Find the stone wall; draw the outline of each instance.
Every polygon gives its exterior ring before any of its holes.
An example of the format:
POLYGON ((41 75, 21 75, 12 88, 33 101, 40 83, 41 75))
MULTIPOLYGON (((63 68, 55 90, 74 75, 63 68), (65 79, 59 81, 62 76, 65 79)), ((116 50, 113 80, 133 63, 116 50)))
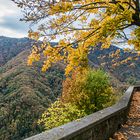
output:
POLYGON ((74 121, 64 125, 50 130, 34 136, 26 139, 27 140, 106 140, 116 132, 116 131, 122 126, 120 125, 125 123, 127 119, 127 115, 129 110, 130 103, 133 92, 139 87, 137 86, 130 86, 118 103, 112 106, 97 112, 80 119, 79 121, 74 121))

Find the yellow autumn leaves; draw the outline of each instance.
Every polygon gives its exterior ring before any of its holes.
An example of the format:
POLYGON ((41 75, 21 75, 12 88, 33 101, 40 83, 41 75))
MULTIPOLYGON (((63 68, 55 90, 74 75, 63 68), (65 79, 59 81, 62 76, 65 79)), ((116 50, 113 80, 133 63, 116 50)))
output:
MULTIPOLYGON (((109 0, 95 0, 71 1, 67 1, 63 0, 55 3, 47 3, 45 7, 42 6, 43 12, 45 11, 43 8, 46 8, 46 18, 48 17, 48 22, 43 26, 43 30, 36 32, 29 32, 29 37, 38 41, 40 37, 46 38, 46 42, 43 42, 41 46, 37 46, 37 49, 33 49, 29 57, 28 64, 31 64, 36 61, 39 61, 41 55, 43 55, 44 62, 41 70, 46 71, 51 65, 60 61, 63 61, 66 65, 65 73, 67 75, 76 69, 83 69, 87 67, 88 61, 87 57, 92 45, 93 48, 99 44, 102 44, 102 49, 109 48, 114 38, 120 36, 126 38, 123 34, 125 28, 129 27, 133 21, 133 16, 135 13, 135 4, 133 1, 125 0, 120 0, 115 3, 109 0), (52 39, 56 39, 59 35, 63 35, 63 39, 60 40, 57 45, 52 46, 47 40, 52 39), (72 37, 68 37, 69 34, 72 37)), ((140 27, 135 27, 135 28, 129 37, 128 42, 129 44, 134 45, 136 50, 140 49, 140 27)), ((114 52, 117 54, 109 54, 113 57, 119 57, 119 52, 114 52)), ((124 60, 120 63, 125 63, 126 61, 130 61, 130 57, 126 59, 128 60, 124 60)), ((119 65, 114 63, 114 66, 119 65)))

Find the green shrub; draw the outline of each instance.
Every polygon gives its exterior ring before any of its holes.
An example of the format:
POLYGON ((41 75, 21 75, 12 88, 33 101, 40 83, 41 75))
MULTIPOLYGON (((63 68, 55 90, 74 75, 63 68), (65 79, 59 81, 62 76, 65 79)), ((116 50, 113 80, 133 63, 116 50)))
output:
POLYGON ((111 105, 114 103, 115 95, 113 89, 110 84, 109 79, 109 75, 104 72, 105 71, 99 70, 94 70, 88 69, 90 70, 87 70, 81 74, 79 73, 73 75, 72 78, 67 78, 63 85, 63 89, 62 98, 63 102, 67 103, 71 103, 76 105, 79 109, 85 110, 86 113, 89 114, 102 109, 111 105))
POLYGON ((37 122, 40 124, 41 124, 45 125, 45 129, 47 130, 52 128, 55 127, 59 126, 72 121, 82 117, 86 115, 84 111, 82 110, 80 110, 77 108, 78 107, 69 103, 65 103, 65 104, 60 101, 57 101, 53 103, 50 108, 49 108, 43 113, 41 119, 37 122))
POLYGON ((67 78, 63 84, 63 91, 62 95, 59 100, 53 103, 42 115, 41 119, 39 120, 39 124, 43 124, 44 125, 46 129, 48 129, 59 126, 71 121, 75 120, 92 113, 96 111, 100 110, 113 104, 115 99, 115 95, 111 86, 109 82, 109 76, 101 70, 94 70, 88 69, 90 70, 85 70, 82 74, 77 72, 73 74, 71 78, 67 78))

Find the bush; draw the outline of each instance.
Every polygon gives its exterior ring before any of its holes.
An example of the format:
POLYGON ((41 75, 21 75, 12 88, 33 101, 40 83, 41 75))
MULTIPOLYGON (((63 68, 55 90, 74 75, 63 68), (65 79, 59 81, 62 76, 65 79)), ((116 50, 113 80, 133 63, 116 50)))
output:
POLYGON ((48 129, 59 126, 71 121, 75 120, 92 113, 96 111, 100 110, 113 104, 115 99, 115 95, 113 94, 113 90, 109 82, 109 76, 101 70, 97 70, 97 71, 89 69, 90 70, 85 70, 82 74, 78 72, 74 73, 71 78, 67 78, 63 84, 63 92, 61 98, 57 101, 52 104, 50 108, 45 112, 43 114, 40 120, 39 119, 39 124, 41 124, 45 125, 45 128, 48 129))
POLYGON ((63 85, 62 101, 66 103, 70 103, 74 104, 80 109, 85 110, 86 113, 89 114, 102 109, 111 105, 114 103, 115 97, 113 90, 109 82, 109 76, 104 71, 100 70, 91 70, 91 69, 83 72, 82 74, 78 73, 75 74, 71 77, 73 78, 67 78, 63 85))
POLYGON ((45 129, 47 130, 64 124, 72 121, 82 117, 86 115, 84 111, 82 110, 80 110, 77 108, 78 107, 69 103, 65 103, 65 104, 60 101, 57 101, 53 103, 50 108, 49 108, 43 113, 41 119, 37 122, 40 124, 41 124, 45 125, 45 129))

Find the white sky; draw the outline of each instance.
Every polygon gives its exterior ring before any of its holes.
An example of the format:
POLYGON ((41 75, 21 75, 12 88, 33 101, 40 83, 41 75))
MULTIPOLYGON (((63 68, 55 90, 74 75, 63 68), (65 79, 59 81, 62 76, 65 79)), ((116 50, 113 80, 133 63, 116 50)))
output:
POLYGON ((28 28, 28 24, 23 22, 19 21, 22 16, 22 14, 19 8, 10 0, 0 0, 0 36, 17 37, 15 38, 25 37, 27 36, 28 28))
MULTIPOLYGON (((17 7, 15 3, 10 0, 0 0, 0 36, 14 37, 16 38, 27 37, 27 33, 29 28, 27 23, 26 23, 19 21, 22 16, 21 9, 17 7)), ((121 45, 119 43, 118 47, 119 45, 122 48, 126 47, 130 47, 131 46, 125 45, 127 44, 121 45)), ((61 38, 58 38, 54 41, 57 41, 61 38)))

